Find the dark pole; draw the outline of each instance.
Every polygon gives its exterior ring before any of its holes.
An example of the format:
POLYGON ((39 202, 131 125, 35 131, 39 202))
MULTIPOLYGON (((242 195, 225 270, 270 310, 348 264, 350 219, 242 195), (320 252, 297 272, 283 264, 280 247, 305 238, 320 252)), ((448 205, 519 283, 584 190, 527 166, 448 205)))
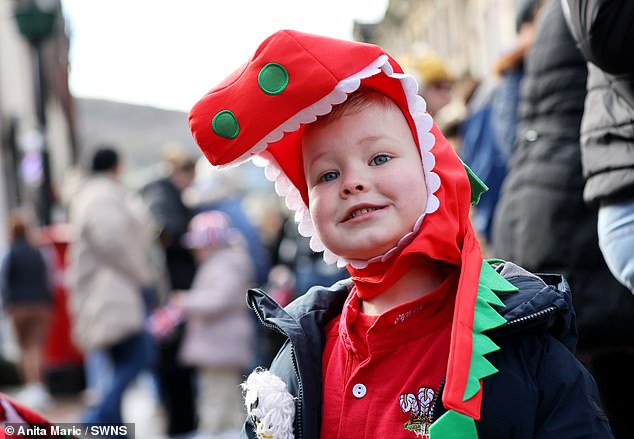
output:
POLYGON ((17 136, 18 128, 18 120, 15 116, 9 119, 9 125, 7 135, 7 142, 9 159, 5 164, 5 174, 7 177, 7 193, 8 205, 10 209, 16 208, 22 204, 22 193, 18 173, 20 158, 17 136))
POLYGON ((34 94, 37 121, 42 140, 41 154, 42 176, 37 203, 38 215, 42 226, 51 224, 53 197, 48 146, 46 113, 47 89, 44 61, 44 41, 54 33, 57 14, 57 9, 49 7, 42 9, 36 0, 16 0, 16 5, 14 9, 14 16, 19 32, 28 40, 32 54, 34 94))
POLYGON ((49 225, 52 221, 51 215, 52 207, 52 190, 50 164, 46 127, 47 129, 46 112, 47 88, 43 59, 43 45, 42 41, 33 41, 31 46, 33 61, 33 70, 35 94, 35 105, 39 130, 42 135, 42 149, 41 153, 42 167, 42 179, 40 188, 38 208, 40 218, 42 225, 49 225))

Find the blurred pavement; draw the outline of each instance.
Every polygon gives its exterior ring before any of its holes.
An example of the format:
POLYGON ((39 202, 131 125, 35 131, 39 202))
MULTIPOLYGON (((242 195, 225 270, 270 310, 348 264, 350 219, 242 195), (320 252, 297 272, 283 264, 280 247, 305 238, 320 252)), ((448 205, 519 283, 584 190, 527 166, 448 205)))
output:
MULTIPOLYGON (((145 382, 141 378, 129 389, 124 398, 123 405, 123 415, 125 422, 135 423, 135 438, 140 439, 165 439, 164 428, 164 419, 161 408, 145 382)), ((75 398, 67 397, 56 398, 46 409, 38 411, 49 421, 59 423, 68 423, 79 422, 85 406, 80 396, 75 398)), ((1 389, 0 390, 10 396, 15 395, 19 388, 1 389)))

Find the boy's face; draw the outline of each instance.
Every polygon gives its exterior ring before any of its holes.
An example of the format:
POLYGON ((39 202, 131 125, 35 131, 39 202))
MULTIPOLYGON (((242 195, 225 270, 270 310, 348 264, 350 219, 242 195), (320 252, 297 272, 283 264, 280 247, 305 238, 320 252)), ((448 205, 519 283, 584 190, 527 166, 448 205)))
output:
POLYGON ((303 137, 303 160, 309 195, 309 209, 313 223, 324 245, 332 252, 347 259, 369 259, 387 252, 406 234, 411 231, 415 222, 425 209, 427 198, 427 193, 420 154, 405 119, 396 105, 385 106, 372 102, 366 108, 354 113, 346 114, 334 121, 321 125, 317 122, 307 128, 303 137))

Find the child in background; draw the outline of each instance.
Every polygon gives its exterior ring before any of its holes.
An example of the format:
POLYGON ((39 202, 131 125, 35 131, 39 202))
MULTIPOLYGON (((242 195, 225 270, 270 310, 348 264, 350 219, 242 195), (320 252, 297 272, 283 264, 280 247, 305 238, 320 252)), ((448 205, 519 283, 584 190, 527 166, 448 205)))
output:
POLYGON ((220 211, 207 211, 198 214, 191 220, 184 241, 185 246, 192 249, 198 268, 191 290, 174 293, 170 303, 183 309, 187 323, 183 342, 178 356, 182 363, 197 368, 198 382, 197 408, 200 418, 199 430, 208 437, 220 437, 221 433, 237 437, 245 416, 240 396, 239 388, 243 371, 253 363, 253 323, 244 299, 244 292, 254 284, 255 271, 241 235, 231 225, 229 217, 220 211))
POLYGON ((315 287, 283 309, 260 290, 250 290, 247 300, 263 323, 289 337, 268 371, 254 371, 243 385, 249 414, 243 438, 385 438, 389 437, 458 438, 611 438, 609 425, 601 410, 594 380, 573 355, 576 338, 570 292, 564 279, 557 275, 536 276, 511 263, 484 261, 469 219, 470 203, 476 203, 485 186, 459 159, 425 109, 414 79, 378 46, 282 30, 265 40, 248 63, 201 99, 190 112, 190 124, 195 140, 213 165, 237 164, 256 155, 263 159, 267 174, 296 216, 301 234, 311 237, 311 248, 324 252, 325 261, 347 267, 352 279, 329 287, 315 287))

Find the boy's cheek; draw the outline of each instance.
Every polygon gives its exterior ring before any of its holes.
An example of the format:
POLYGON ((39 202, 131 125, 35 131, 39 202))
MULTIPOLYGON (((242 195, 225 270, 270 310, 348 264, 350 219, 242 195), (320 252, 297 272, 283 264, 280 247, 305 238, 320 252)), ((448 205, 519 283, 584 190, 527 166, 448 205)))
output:
POLYGON ((314 221, 316 215, 321 211, 328 209, 328 199, 327 194, 323 194, 323 190, 315 189, 309 193, 309 204, 308 206, 311 217, 314 221))

